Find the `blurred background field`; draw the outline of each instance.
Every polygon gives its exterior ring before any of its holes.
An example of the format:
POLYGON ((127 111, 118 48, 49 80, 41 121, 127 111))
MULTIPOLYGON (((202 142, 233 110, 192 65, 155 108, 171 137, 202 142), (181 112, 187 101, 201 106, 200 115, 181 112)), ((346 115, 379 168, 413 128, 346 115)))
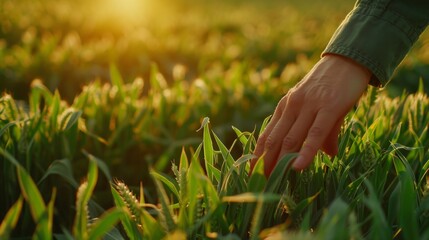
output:
MULTIPOLYGON (((148 79, 151 65, 156 64, 167 80, 172 80, 174 67, 178 65, 185 67, 185 80, 191 81, 199 77, 207 77, 208 73, 218 74, 236 64, 245 64, 248 68, 257 70, 270 69, 274 77, 281 77, 286 66, 297 64, 300 69, 294 71, 296 76, 286 76, 281 80, 296 81, 316 61, 336 27, 353 6, 354 1, 280 1, 276 0, 262 1, 211 1, 183 0, 175 1, 133 0, 83 1, 21 0, 17 1, 3 0, 0 4, 0 90, 11 92, 17 99, 26 99, 31 81, 39 77, 50 90, 59 89, 62 97, 70 101, 79 93, 84 85, 97 79, 109 81, 109 63, 115 63, 128 83, 138 76, 148 79), (309 64, 304 65, 300 62, 309 60, 309 64)), ((391 94, 399 95, 404 87, 414 92, 419 78, 429 79, 427 64, 429 60, 427 33, 421 40, 399 70, 394 81, 389 86, 391 94)))
MULTIPOLYGON (((187 80, 205 76, 208 71, 221 67, 227 70, 232 64, 245 63, 254 69, 275 68, 274 76, 279 76, 286 65, 299 62, 299 57, 309 59, 312 63, 318 58, 333 31, 353 5, 354 1, 281 1, 273 0, 261 2, 257 1, 207 1, 185 0, 173 1, 163 0, 159 1, 143 0, 73 1, 63 0, 59 1, 41 0, 36 1, 22 0, 18 1, 2 0, 0 8, 0 15, 2 19, 0 26, 0 90, 9 90, 17 98, 26 99, 31 80, 40 77, 50 90, 59 89, 63 97, 70 101, 81 90, 82 86, 96 79, 100 79, 105 81, 109 79, 108 66, 112 62, 116 63, 126 80, 130 81, 136 77, 141 76, 147 80, 151 64, 157 64, 167 79, 171 79, 173 67, 178 64, 185 66, 187 80)), ((423 40, 417 44, 415 52, 399 71, 401 76, 413 74, 406 82, 412 86, 421 75, 427 78, 428 74, 424 67, 428 59, 427 41, 423 40)), ((398 85, 403 85, 402 81, 395 81, 398 85)))
MULTIPOLYGON (((49 166, 58 160, 67 159, 76 180, 86 175, 87 158, 82 149, 105 162, 112 175, 124 180, 127 184, 137 186, 140 181, 149 182, 148 167, 153 166, 159 171, 169 172, 170 163, 178 159, 182 147, 195 146, 201 142, 201 132, 196 132, 205 116, 210 117, 214 131, 228 147, 236 137, 231 125, 245 131, 258 130, 262 122, 274 109, 278 100, 297 82, 301 79, 319 58, 332 33, 355 4, 350 0, 295 0, 291 1, 269 0, 265 1, 169 0, 0 0, 0 92, 4 96, 0 102, 0 139, 2 147, 23 164, 36 181, 43 179, 49 166)), ((383 92, 392 97, 417 90, 420 79, 429 82, 429 35, 427 30, 399 68, 393 79, 383 92)), ((0 219, 20 194, 11 164, 3 161, 0 191, 6 193, 0 208, 0 219)), ((38 185, 47 197, 51 192, 51 187, 69 185, 51 176, 38 185)), ((68 194, 60 195, 59 204, 71 205, 74 191, 70 190, 68 194)), ((103 191, 111 191, 101 182, 96 195, 103 196, 103 191)), ((429 83, 425 85, 425 92, 429 93, 429 83)))
POLYGON ((31 82, 35 78, 40 78, 52 90, 59 89, 63 97, 71 101, 84 85, 96 79, 108 82, 109 76, 108 65, 115 62, 128 82, 139 76, 148 78, 150 66, 155 63, 167 79, 171 79, 173 66, 180 64, 186 68, 186 79, 190 80, 207 75, 208 70, 230 69, 231 64, 244 63, 258 69, 275 67, 277 77, 285 65, 296 61, 297 55, 304 55, 309 58, 317 58, 334 27, 344 15, 345 10, 327 18, 313 10, 303 14, 289 4, 274 2, 265 3, 237 1, 167 1, 133 0, 121 1, 117 0, 101 1, 1 1, 1 13, 2 21, 0 30, 1 46, 1 89, 13 92, 15 97, 25 99, 31 82))

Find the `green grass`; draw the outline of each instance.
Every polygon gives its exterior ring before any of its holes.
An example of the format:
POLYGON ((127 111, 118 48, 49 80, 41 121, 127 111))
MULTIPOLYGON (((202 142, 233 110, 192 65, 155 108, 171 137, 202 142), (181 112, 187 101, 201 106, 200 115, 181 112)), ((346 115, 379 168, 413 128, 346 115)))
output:
MULTIPOLYGON (((429 223, 426 217, 429 207, 427 175, 429 154, 427 128, 429 121, 427 113, 429 99, 422 91, 392 99, 371 87, 354 112, 350 113, 342 130, 338 155, 332 158, 320 153, 310 168, 298 173, 290 169, 289 164, 294 155, 289 155, 279 162, 269 179, 265 179, 263 172, 263 161, 258 161, 253 174, 249 176, 249 165, 256 138, 255 132, 242 132, 235 128, 236 139, 228 148, 210 127, 209 119, 205 118, 199 131, 202 142, 196 149, 183 150, 178 161, 172 162, 170 174, 151 168, 151 184, 144 180, 140 188, 133 190, 121 180, 113 181, 105 161, 96 158, 86 152, 82 153, 90 162, 86 179, 77 187, 70 160, 56 160, 44 171, 46 175, 59 175, 76 192, 74 221, 68 226, 63 222, 60 229, 53 230, 54 219, 62 217, 53 213, 61 204, 58 197, 64 190, 59 188, 49 188, 44 176, 37 175, 37 167, 27 166, 13 151, 13 131, 17 134, 30 129, 33 121, 38 122, 37 118, 24 120, 27 124, 10 124, 2 127, 2 139, 9 139, 8 149, 1 148, 4 166, 9 166, 17 174, 4 174, 20 186, 5 206, 10 206, 0 228, 2 236, 8 236, 16 228, 30 235, 44 237, 52 235, 85 239, 92 239, 107 233, 115 237, 126 236, 132 239, 155 239, 185 236, 192 239, 216 238, 221 239, 257 239, 266 237, 281 238, 291 236, 298 238, 337 239, 353 238, 358 239, 420 239, 428 236, 429 223), (98 167, 102 170, 109 185, 115 207, 105 211, 95 205, 98 167), (156 199, 146 190, 151 187, 152 181, 156 190, 156 199), (18 216, 30 228, 16 225, 18 216), (41 179, 37 185, 28 174, 33 174, 33 179, 41 179), (241 148, 239 156, 232 151, 241 148)), ((54 128, 50 125, 55 124, 57 131, 53 133, 60 138, 61 132, 72 129, 89 138, 97 137, 84 127, 90 119, 85 119, 84 109, 71 111, 68 105, 54 104, 59 98, 44 92, 45 98, 51 97, 52 102, 44 111, 56 114, 57 121, 49 121, 49 113, 38 130, 54 128)), ((25 111, 6 95, 1 101, 9 115, 14 108, 17 113, 25 111)), ((32 98, 43 87, 35 83, 32 98)), ((128 86, 118 82, 124 92, 128 86)), ((41 137, 40 132, 33 137, 33 141, 41 137)), ((259 128, 262 132, 268 120, 259 128)), ((68 138, 67 145, 74 145, 68 138)))

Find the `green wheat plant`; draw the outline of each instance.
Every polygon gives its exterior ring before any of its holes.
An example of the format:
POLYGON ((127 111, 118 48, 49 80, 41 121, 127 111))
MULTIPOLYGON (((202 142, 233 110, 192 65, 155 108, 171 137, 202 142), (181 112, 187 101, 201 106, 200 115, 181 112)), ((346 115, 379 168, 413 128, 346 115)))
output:
POLYGON ((54 213, 57 190, 54 187, 50 201, 46 204, 43 197, 36 184, 26 170, 10 155, 6 153, 5 155, 15 164, 21 195, 17 201, 10 209, 0 225, 0 239, 8 239, 16 226, 22 212, 28 210, 31 214, 35 229, 33 235, 33 239, 51 239, 59 237, 65 239, 99 239, 106 235, 116 239, 120 235, 114 231, 111 231, 125 214, 124 208, 114 208, 103 212, 102 216, 96 216, 95 213, 90 211, 90 202, 98 177, 98 168, 97 161, 92 157, 89 158, 89 162, 88 173, 85 180, 79 186, 76 193, 76 203, 75 205, 76 211, 72 233, 66 229, 61 234, 53 232, 54 217, 54 213), (27 205, 24 206, 23 198, 27 205))
POLYGON ((192 239, 206 238, 212 236, 219 238, 248 238, 250 233, 251 238, 256 239, 263 226, 262 221, 265 215, 273 214, 265 224, 269 225, 279 221, 279 217, 274 216, 274 208, 270 211, 265 211, 261 208, 266 204, 269 205, 273 204, 283 206, 281 202, 282 196, 278 191, 281 183, 281 175, 285 174, 292 156, 289 156, 283 160, 269 181, 271 187, 264 190, 265 184, 263 174, 263 162, 259 161, 253 175, 249 176, 249 160, 254 157, 250 152, 254 139, 252 133, 242 133, 237 130, 245 151, 239 159, 234 160, 230 152, 213 132, 214 137, 219 150, 215 150, 208 124, 208 117, 203 122, 203 143, 196 149, 190 159, 183 150, 178 165, 173 164, 174 178, 152 170, 152 175, 158 190, 159 206, 146 204, 141 189, 140 200, 120 181, 113 184, 112 191, 117 206, 127 206, 132 217, 121 222, 126 226, 128 237, 140 235, 144 238, 152 239, 155 232, 158 236, 166 237, 179 233, 192 239), (204 155, 204 165, 201 164, 200 154, 204 155), (158 232, 152 230, 157 228, 158 232))
POLYGON ((334 159, 320 153, 311 168, 299 173, 288 170, 288 163, 293 155, 281 160, 268 180, 262 174, 263 162, 259 161, 252 176, 248 176, 248 160, 252 158, 251 151, 255 140, 253 133, 242 133, 237 129, 238 139, 242 145, 243 155, 235 161, 227 148, 220 142, 215 134, 210 132, 206 120, 203 125, 203 142, 193 155, 189 164, 187 155, 183 152, 178 166, 173 165, 174 178, 156 173, 151 174, 164 185, 156 184, 161 189, 166 189, 169 195, 162 190, 159 195, 161 206, 157 209, 160 219, 169 220, 169 227, 160 225, 166 234, 173 234, 177 229, 191 238, 206 238, 213 231, 217 237, 258 238, 270 232, 268 229, 273 228, 274 237, 299 236, 305 237, 314 232, 311 236, 323 239, 387 239, 394 238, 417 239, 429 236, 428 223, 425 217, 428 209, 427 182, 428 172, 427 125, 428 121, 427 108, 421 101, 427 101, 427 97, 421 91, 415 95, 407 95, 391 100, 377 93, 376 89, 370 89, 355 113, 350 115, 342 133, 339 154, 334 159), (194 226, 197 218, 204 219, 204 224, 194 226), (203 161, 198 160, 202 148, 203 161), (215 150, 214 141, 219 149, 215 150))
MULTIPOLYGON (((119 180, 113 181, 108 162, 92 154, 97 149, 87 144, 81 155, 90 162, 87 174, 77 178, 73 172, 76 158, 62 158, 48 162, 31 161, 50 155, 44 151, 60 151, 59 156, 72 156, 68 150, 82 148, 76 141, 82 137, 108 145, 108 139, 93 133, 87 122, 92 119, 85 114, 91 106, 83 103, 79 97, 71 108, 63 103, 58 94, 52 94, 36 82, 27 108, 7 95, 2 98, 2 122, 1 135, 3 143, 0 147, 5 181, 3 187, 14 192, 2 200, 9 198, 0 228, 2 237, 13 236, 18 231, 29 235, 49 238, 56 236, 90 239, 105 235, 135 239, 189 238, 194 239, 255 239, 266 238, 281 239, 286 237, 326 239, 388 239, 395 238, 412 239, 427 238, 429 234, 429 223, 427 216, 429 211, 428 182, 429 163, 428 136, 428 98, 423 92, 423 87, 415 94, 408 94, 392 99, 371 87, 354 112, 349 114, 340 134, 339 153, 333 158, 319 152, 310 168, 299 172, 290 169, 289 165, 295 155, 291 154, 282 159, 268 179, 263 175, 263 160, 259 159, 251 175, 249 165, 257 137, 269 122, 269 117, 264 121, 258 131, 246 132, 233 127, 236 138, 228 148, 216 132, 216 128, 210 128, 209 118, 203 119, 199 133, 203 135, 201 144, 183 149, 178 160, 171 163, 170 173, 161 171, 154 166, 150 170, 150 180, 144 179, 136 196, 134 188, 119 180), (98 206, 99 215, 93 210, 99 193, 95 187, 96 182, 103 184, 107 179, 114 205, 103 209, 98 206), (65 184, 72 187, 74 201, 67 206, 63 202, 62 189, 53 187, 45 182, 52 177, 63 180, 65 184), (66 211, 72 212, 70 205, 75 206, 75 219, 69 219, 70 224, 54 221, 62 216, 55 213, 65 206, 66 211), (61 142, 59 149, 46 149, 42 146, 61 142), (104 178, 99 178, 97 168, 102 170, 104 178), (75 179, 83 179, 81 184, 75 179)), ((132 91, 117 81, 114 96, 125 98, 131 96, 120 91, 132 91)), ((82 99, 93 97, 83 94, 82 99)))
MULTIPOLYGON (((249 175, 248 160, 252 158, 251 151, 255 142, 254 133, 244 133, 235 129, 243 150, 242 156, 235 160, 228 149, 208 127, 208 118, 203 121, 203 142, 194 152, 189 160, 186 154, 183 150, 178 166, 173 163, 172 170, 174 177, 152 171, 158 189, 159 205, 149 207, 140 200, 140 209, 136 203, 132 212, 140 211, 153 216, 150 220, 133 218, 135 226, 145 226, 146 222, 160 224, 155 228, 163 231, 162 236, 175 235, 177 231, 192 239, 217 238, 234 239, 267 237, 277 239, 292 237, 327 239, 389 239, 393 238, 416 239, 428 237, 429 231, 426 216, 428 209, 427 183, 428 163, 427 134, 427 107, 417 103, 428 98, 421 92, 392 100, 378 94, 375 89, 370 89, 355 113, 350 115, 341 135, 340 150, 337 156, 332 158, 319 153, 310 169, 300 172, 291 171, 288 166, 293 154, 280 161, 268 180, 263 175, 263 161, 259 160, 252 175, 249 175), (420 125, 416 135, 407 119, 420 125)), ((116 193, 117 204, 126 205, 123 199, 138 199, 129 191, 125 191, 128 197, 116 193)), ((142 227, 140 232, 144 237, 149 230, 142 227)), ((123 183, 118 183, 113 188, 114 194, 123 183)))

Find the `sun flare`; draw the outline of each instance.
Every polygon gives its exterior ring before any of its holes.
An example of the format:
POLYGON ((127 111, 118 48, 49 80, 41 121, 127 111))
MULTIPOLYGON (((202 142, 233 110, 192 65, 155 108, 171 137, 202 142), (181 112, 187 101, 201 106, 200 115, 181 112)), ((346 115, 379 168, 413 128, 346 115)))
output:
POLYGON ((141 21, 145 14, 148 7, 149 0, 108 0, 103 4, 106 9, 106 13, 108 13, 112 18, 116 18, 117 21, 122 22, 126 24, 133 24, 141 21))

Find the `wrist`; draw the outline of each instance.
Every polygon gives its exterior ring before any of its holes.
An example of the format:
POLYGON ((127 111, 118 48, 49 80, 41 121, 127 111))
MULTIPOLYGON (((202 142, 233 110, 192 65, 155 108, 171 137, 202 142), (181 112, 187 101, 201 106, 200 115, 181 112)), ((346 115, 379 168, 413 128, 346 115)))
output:
POLYGON ((348 57, 336 54, 331 53, 327 53, 322 56, 322 61, 330 62, 328 63, 332 64, 332 66, 340 68, 343 68, 339 71, 344 70, 348 71, 351 75, 358 76, 359 79, 362 79, 366 85, 368 85, 373 74, 372 73, 367 67, 359 63, 353 59, 348 57))

